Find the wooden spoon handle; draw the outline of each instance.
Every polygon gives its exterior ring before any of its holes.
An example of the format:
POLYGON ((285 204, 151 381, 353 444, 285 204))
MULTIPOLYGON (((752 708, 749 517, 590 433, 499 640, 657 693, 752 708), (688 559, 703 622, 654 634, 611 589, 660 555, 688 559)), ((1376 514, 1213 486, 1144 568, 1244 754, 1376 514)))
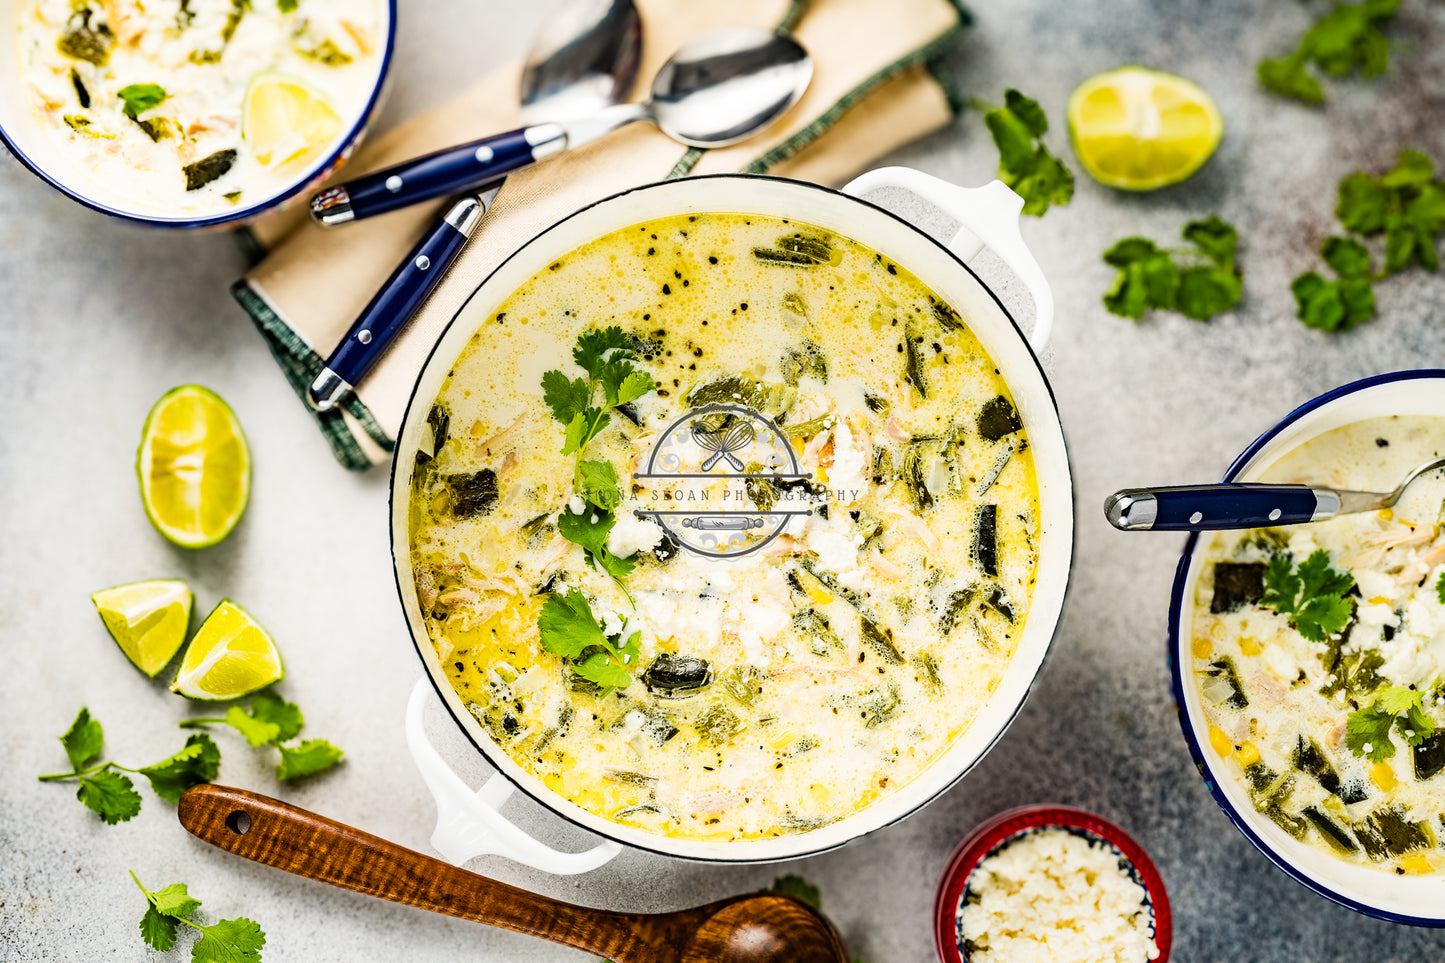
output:
POLYGON ((635 954, 658 948, 642 946, 648 919, 567 904, 483 877, 327 818, 254 792, 206 783, 186 790, 178 805, 179 822, 195 836, 233 854, 301 876, 376 897, 536 936, 612 959, 638 958, 635 954))

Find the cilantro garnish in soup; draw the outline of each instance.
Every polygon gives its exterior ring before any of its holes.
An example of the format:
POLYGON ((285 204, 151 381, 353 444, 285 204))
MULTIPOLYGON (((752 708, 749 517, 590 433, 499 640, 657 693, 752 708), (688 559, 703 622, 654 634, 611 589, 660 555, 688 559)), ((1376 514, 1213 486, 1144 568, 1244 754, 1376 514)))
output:
POLYGON ((810 226, 751 214, 702 214, 649 221, 592 241, 552 264, 509 296, 461 353, 432 407, 409 498, 417 597, 439 660, 468 710, 515 762, 563 797, 599 815, 654 832, 700 839, 752 839, 810 830, 850 815, 910 782, 966 730, 1008 666, 1029 613, 1040 521, 1032 454, 1008 389, 966 321, 913 277, 869 248, 810 226))

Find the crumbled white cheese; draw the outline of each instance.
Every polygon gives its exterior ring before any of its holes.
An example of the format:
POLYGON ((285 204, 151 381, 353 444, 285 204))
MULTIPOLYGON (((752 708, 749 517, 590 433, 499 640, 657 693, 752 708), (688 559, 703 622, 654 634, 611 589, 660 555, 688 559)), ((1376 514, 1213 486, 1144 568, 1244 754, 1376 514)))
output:
POLYGON ((624 625, 624 621, 622 617, 613 612, 604 612, 601 622, 604 633, 610 637, 616 637, 622 632, 624 625))
POLYGON ((580 494, 573 494, 568 501, 567 506, 571 514, 580 516, 585 511, 586 503, 580 494))
POLYGON ((856 504, 867 493, 865 473, 869 468, 869 454, 866 450, 866 438, 863 444, 858 444, 846 418, 840 418, 834 429, 834 461, 828 477, 829 488, 833 490, 837 503, 844 506, 856 504))
POLYGON ((612 554, 622 558, 628 557, 640 551, 651 550, 663 540, 664 534, 660 526, 648 518, 637 515, 629 511, 619 511, 616 517, 615 523, 608 536, 606 547, 612 554))
POLYGON ((969 902, 961 910, 961 935, 973 945, 970 963, 1144 963, 1159 957, 1145 890, 1120 867, 1120 855, 1111 848, 1060 829, 1049 829, 1023 836, 979 864, 970 878, 969 895, 978 902, 969 902))

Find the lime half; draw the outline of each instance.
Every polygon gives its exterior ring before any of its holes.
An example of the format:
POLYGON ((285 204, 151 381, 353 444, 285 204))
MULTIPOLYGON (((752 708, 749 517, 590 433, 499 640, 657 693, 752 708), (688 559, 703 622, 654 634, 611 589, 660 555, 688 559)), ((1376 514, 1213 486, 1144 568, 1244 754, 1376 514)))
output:
POLYGON ((1130 65, 1091 77, 1075 89, 1068 102, 1067 117, 1075 151, 1085 169, 1100 183, 1128 190, 1147 191, 1178 183, 1190 176, 1212 155, 1223 135, 1223 123, 1218 108, 1208 93, 1192 82, 1168 73, 1130 65))
POLYGON ((245 437, 233 410, 217 395, 204 387, 192 385, 174 388, 157 401, 146 419, 137 460, 141 496, 148 516, 160 534, 181 547, 200 548, 216 544, 226 537, 239 521, 248 503, 250 484, 250 454, 245 437))
POLYGON ((148 677, 154 677, 167 665, 185 641, 194 597, 184 581, 160 579, 127 584, 94 592, 91 597, 109 633, 129 660, 148 677))
POLYGON ((172 691, 192 699, 215 701, 235 699, 271 685, 283 678, 284 671, 278 650, 271 637, 250 614, 227 598, 219 603, 202 624, 186 650, 180 670, 171 686, 172 691))
POLYGON ((242 109, 242 134, 258 161, 267 167, 280 167, 309 159, 315 152, 331 143, 341 133, 342 121, 327 96, 299 78, 283 74, 267 72, 256 75, 248 86, 242 109))

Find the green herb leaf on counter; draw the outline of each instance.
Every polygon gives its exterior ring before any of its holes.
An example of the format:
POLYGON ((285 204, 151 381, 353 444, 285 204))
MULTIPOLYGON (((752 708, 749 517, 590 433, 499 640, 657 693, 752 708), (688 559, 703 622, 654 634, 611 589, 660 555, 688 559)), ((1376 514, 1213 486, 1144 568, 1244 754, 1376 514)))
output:
POLYGON ((1189 222, 1181 233, 1194 248, 1171 252, 1144 238, 1128 238, 1117 243, 1103 255, 1103 261, 1119 270, 1113 286, 1103 299, 1107 310, 1117 315, 1139 319, 1150 309, 1174 310, 1196 320, 1205 320, 1236 305, 1242 296, 1242 276, 1236 267, 1237 233, 1233 227, 1215 215, 1207 219, 1189 222), (1175 255, 1188 259, 1183 266, 1175 261, 1175 255))
POLYGON ((1299 319, 1308 326, 1327 331, 1346 330, 1373 317, 1375 308, 1369 253, 1360 243, 1350 238, 1332 237, 1325 241, 1322 252, 1325 261, 1340 275, 1338 280, 1328 281, 1314 271, 1295 278, 1290 289, 1296 298, 1299 319))
POLYGON ((139 813, 143 800, 128 777, 104 767, 92 774, 78 775, 77 799, 94 812, 109 826, 129 820, 139 813))
POLYGON ((321 739, 308 739, 294 745, 276 744, 281 756, 281 761, 276 768, 276 778, 282 782, 315 774, 330 768, 340 762, 344 754, 341 750, 328 741, 321 739))
POLYGON ((571 589, 567 593, 550 595, 543 604, 539 619, 540 640, 544 648, 571 662, 573 670, 580 676, 604 687, 625 687, 631 683, 629 665, 636 662, 640 652, 640 632, 634 632, 624 643, 619 636, 610 637, 596 618, 584 594, 579 589, 571 589))
POLYGON ((821 909, 821 896, 819 888, 815 885, 809 883, 801 876, 794 874, 789 874, 776 878, 769 891, 792 896, 806 903, 816 909, 821 909))
POLYGON ((219 771, 220 751, 208 734, 198 733, 189 737, 183 749, 167 759, 135 771, 149 780, 152 788, 158 796, 173 803, 178 802, 181 794, 192 786, 213 780, 219 771))
POLYGON ((1395 274, 1416 263, 1432 272, 1438 269, 1440 261, 1435 239, 1445 227, 1445 183, 1434 179, 1434 162, 1418 151, 1404 150, 1394 168, 1378 179, 1360 171, 1351 175, 1340 184, 1336 215, 1346 229, 1367 237, 1385 234, 1385 274, 1395 274))
POLYGON ((1390 40, 1380 31, 1380 26, 1392 19, 1399 7, 1399 0, 1365 0, 1361 3, 1341 5, 1325 15, 1303 34, 1295 50, 1284 58, 1261 60, 1257 69, 1258 79, 1265 88, 1275 93, 1313 104, 1324 103, 1325 95, 1322 86, 1308 68, 1312 64, 1334 78, 1345 77, 1357 69, 1367 79, 1383 73, 1388 66, 1390 40))
POLYGON ((183 923, 199 932, 201 938, 192 946, 191 963, 261 963, 260 949, 265 945, 265 934, 256 922, 245 918, 222 920, 214 924, 200 924, 189 918, 201 907, 201 902, 188 894, 185 884, 172 884, 154 892, 147 890, 132 871, 131 878, 146 897, 147 907, 139 926, 144 941, 152 948, 163 951, 171 949, 177 940, 178 924, 183 923))
POLYGON ((1378 763, 1394 755, 1396 749, 1389 737, 1390 728, 1394 727, 1410 746, 1418 746, 1436 730, 1433 722, 1425 715, 1421 703, 1424 693, 1401 686, 1387 686, 1377 692, 1370 703, 1351 713, 1346 720, 1346 744, 1354 754, 1378 763))
POLYGON ((103 746, 103 729, 100 723, 92 719, 87 708, 83 707, 69 729, 61 738, 62 743, 73 770, 80 770, 99 755, 103 746))
POLYGON ((1352 616, 1355 604, 1346 596, 1355 586, 1353 575, 1331 568, 1328 551, 1318 549, 1296 568, 1288 554, 1277 554, 1271 558, 1264 575, 1265 591, 1260 604, 1288 617, 1291 623, 1305 639, 1316 642, 1323 642, 1342 631, 1352 616))
POLYGON ((167 98, 167 92, 160 86, 153 84, 131 84, 118 91, 117 95, 123 102, 122 112, 133 121, 139 121, 138 115, 157 106, 167 98))
POLYGON ((1072 172, 1043 144, 1042 137, 1049 127, 1046 115, 1036 102, 1014 89, 1006 90, 1004 107, 988 105, 984 120, 1000 152, 999 178, 1024 199, 1023 213, 1040 217, 1053 205, 1064 206, 1072 199, 1074 184, 1072 172))

